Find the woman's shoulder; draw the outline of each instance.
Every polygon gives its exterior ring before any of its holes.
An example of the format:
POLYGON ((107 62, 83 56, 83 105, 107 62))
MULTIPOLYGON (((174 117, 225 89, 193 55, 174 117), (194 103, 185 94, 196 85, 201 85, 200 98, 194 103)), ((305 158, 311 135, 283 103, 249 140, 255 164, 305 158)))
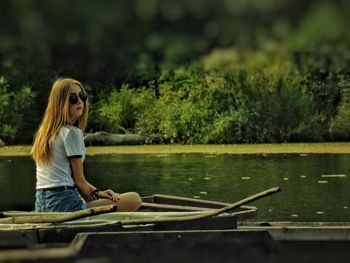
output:
POLYGON ((81 129, 77 127, 73 126, 67 126, 65 125, 64 127, 63 125, 59 131, 59 134, 65 138, 66 137, 69 135, 73 135, 78 134, 76 135, 81 135, 83 134, 81 129))

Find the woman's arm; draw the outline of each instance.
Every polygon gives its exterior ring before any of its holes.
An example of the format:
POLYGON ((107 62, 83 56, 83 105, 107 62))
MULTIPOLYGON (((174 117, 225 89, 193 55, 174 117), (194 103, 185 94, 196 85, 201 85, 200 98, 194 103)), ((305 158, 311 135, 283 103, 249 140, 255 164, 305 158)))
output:
MULTIPOLYGON (((92 194, 97 188, 90 184, 86 179, 84 175, 83 166, 81 158, 73 158, 75 159, 71 159, 71 164, 74 180, 77 187, 80 193, 86 202, 91 201, 91 196, 92 194)), ((96 193, 98 197, 112 200, 116 202, 119 200, 120 196, 119 194, 110 189, 102 191, 99 191, 96 193)))
POLYGON ((89 183, 88 184, 91 190, 91 194, 94 194, 100 198, 105 199, 109 199, 115 202, 118 202, 120 198, 120 196, 119 194, 114 192, 114 191, 110 189, 104 190, 100 190, 89 183))
POLYGON ((91 184, 92 183, 87 182, 88 185, 90 190, 90 192, 92 195, 94 191, 99 189, 91 184))
POLYGON ((95 189, 86 179, 84 175, 83 165, 82 160, 81 158, 75 158, 70 160, 71 165, 73 174, 73 177, 76 185, 80 193, 86 202, 91 200, 91 195, 92 193, 95 189))

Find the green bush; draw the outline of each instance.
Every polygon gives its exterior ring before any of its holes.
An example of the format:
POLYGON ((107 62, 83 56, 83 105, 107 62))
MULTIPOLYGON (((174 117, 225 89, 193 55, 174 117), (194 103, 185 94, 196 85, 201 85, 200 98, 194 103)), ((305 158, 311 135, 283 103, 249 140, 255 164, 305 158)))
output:
POLYGON ((11 88, 4 77, 0 77, 0 138, 9 143, 21 143, 21 137, 27 138, 32 136, 32 134, 28 134, 28 130, 25 128, 28 123, 26 121, 28 115, 31 111, 31 108, 34 102, 35 94, 32 92, 30 87, 23 86, 20 90, 16 91, 10 91, 11 88))
POLYGON ((313 111, 312 98, 303 84, 303 78, 295 72, 287 71, 283 74, 272 74, 261 71, 250 71, 242 69, 229 73, 225 73, 212 71, 206 72, 196 65, 189 67, 181 67, 172 72, 165 72, 160 81, 158 98, 148 89, 129 89, 122 87, 119 92, 113 91, 99 109, 100 117, 104 118, 107 127, 113 132, 118 131, 118 125, 126 127, 137 133, 150 134, 162 134, 166 140, 179 143, 245 143, 268 142, 285 142, 302 138, 312 140, 311 135, 306 132, 312 122, 313 111))
POLYGON ((332 140, 334 131, 340 128, 340 124, 342 117, 336 117, 337 112, 343 115, 345 110, 342 107, 338 108, 339 103, 342 99, 342 92, 340 83, 342 79, 346 78, 350 64, 350 57, 349 38, 347 33, 346 12, 337 6, 337 4, 332 2, 321 2, 315 4, 305 16, 300 20, 299 24, 291 33, 286 43, 293 58, 293 62, 298 70, 305 78, 304 85, 313 98, 313 118, 311 119, 313 134, 314 139, 319 141, 332 140))
POLYGON ((322 138, 319 126, 320 120, 314 110, 314 100, 312 94, 305 84, 305 78, 296 71, 287 66, 275 74, 269 67, 265 70, 259 70, 255 67, 243 68, 228 72, 216 70, 205 71, 197 64, 187 67, 180 67, 173 71, 164 71, 158 82, 159 97, 156 97, 150 89, 131 89, 124 86, 118 92, 114 89, 98 110, 101 118, 103 118, 109 131, 114 132, 118 130, 118 124, 135 132, 145 134, 161 134, 166 141, 181 143, 262 143, 271 142, 310 141, 322 138))
POLYGON ((260 142, 281 142, 290 141, 301 125, 308 122, 312 113, 312 103, 309 95, 301 84, 301 77, 292 72, 282 75, 276 74, 272 75, 261 72, 247 72, 243 70, 240 72, 226 75, 227 85, 234 89, 232 93, 233 102, 233 109, 226 112, 226 121, 230 119, 231 125, 231 142, 255 143, 260 142))
POLYGON ((136 125, 136 121, 139 115, 143 113, 150 102, 154 101, 152 93, 150 90, 142 89, 130 89, 127 85, 123 85, 119 91, 114 90, 98 103, 96 109, 98 113, 99 119, 99 123, 109 131, 114 133, 119 132, 124 128, 133 132, 136 125))
POLYGON ((337 109, 337 114, 334 119, 334 122, 332 118, 332 120, 330 128, 330 132, 334 139, 337 140, 348 140, 350 137, 350 81, 348 78, 347 80, 343 79, 340 83, 340 85, 342 89, 342 98, 340 103, 337 109))

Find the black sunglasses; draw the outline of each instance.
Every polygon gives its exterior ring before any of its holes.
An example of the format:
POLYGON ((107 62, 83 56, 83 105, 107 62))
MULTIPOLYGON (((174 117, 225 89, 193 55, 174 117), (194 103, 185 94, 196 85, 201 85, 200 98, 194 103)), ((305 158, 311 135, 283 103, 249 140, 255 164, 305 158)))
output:
POLYGON ((78 97, 82 100, 80 101, 86 102, 86 101, 88 97, 88 95, 86 93, 80 92, 79 95, 75 94, 74 93, 69 96, 69 100, 71 104, 76 104, 78 101, 78 97))

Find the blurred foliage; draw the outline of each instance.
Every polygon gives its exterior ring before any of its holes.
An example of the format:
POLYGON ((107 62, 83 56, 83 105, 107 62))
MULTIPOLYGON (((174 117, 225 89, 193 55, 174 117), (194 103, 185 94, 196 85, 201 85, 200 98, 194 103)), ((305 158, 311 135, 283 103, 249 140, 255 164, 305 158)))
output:
POLYGON ((26 127, 28 124, 26 121, 26 117, 30 111, 30 109, 33 105, 35 95, 34 94, 29 87, 24 86, 19 90, 15 92, 10 90, 10 87, 4 77, 0 77, 0 138, 9 143, 16 143, 21 137, 25 140, 31 139, 33 134, 28 133, 26 127))
POLYGON ((56 77, 67 76, 79 79, 87 86, 92 104, 88 131, 104 130, 117 133, 123 127, 131 131, 146 134, 155 133, 164 135, 165 141, 188 143, 270 142, 344 140, 350 139, 347 108, 350 60, 350 37, 348 33, 350 2, 346 0, 298 0, 294 1, 278 0, 131 0, 74 1, 62 0, 3 0, 0 4, 0 76, 4 76, 1 88, 2 107, 0 136, 10 143, 29 143, 43 113, 51 84, 56 77), (12 112, 20 113, 13 116, 4 106, 14 93, 16 98, 26 95, 29 99, 12 112), (31 109, 24 119, 19 110, 28 108, 30 104, 31 109))

